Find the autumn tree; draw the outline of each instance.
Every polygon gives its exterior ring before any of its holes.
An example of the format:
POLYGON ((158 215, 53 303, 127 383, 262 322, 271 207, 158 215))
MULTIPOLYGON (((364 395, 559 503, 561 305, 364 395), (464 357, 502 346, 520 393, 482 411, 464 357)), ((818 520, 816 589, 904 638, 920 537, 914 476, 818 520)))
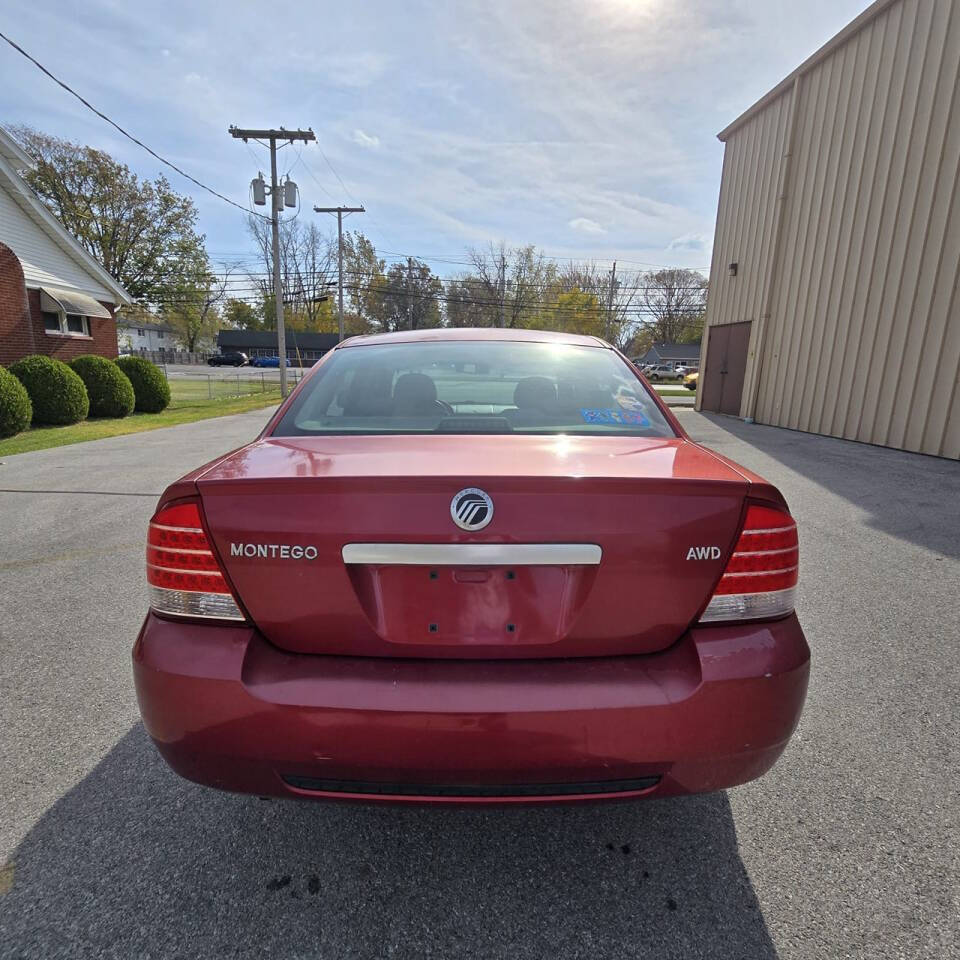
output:
POLYGON ((37 167, 22 174, 41 200, 76 239, 137 302, 156 305, 171 297, 171 291, 206 267, 205 238, 196 231, 197 211, 191 198, 176 193, 162 174, 153 181, 142 179, 105 152, 20 125, 10 130, 37 167))

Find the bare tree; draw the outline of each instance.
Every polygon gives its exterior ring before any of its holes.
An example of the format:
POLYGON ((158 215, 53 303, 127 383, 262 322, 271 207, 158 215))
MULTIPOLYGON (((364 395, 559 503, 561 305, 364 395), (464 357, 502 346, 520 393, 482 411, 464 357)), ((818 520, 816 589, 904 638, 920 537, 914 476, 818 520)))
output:
MULTIPOLYGON (((280 268, 285 304, 303 329, 317 329, 321 320, 329 315, 331 309, 328 300, 331 288, 336 283, 336 241, 313 223, 305 225, 299 220, 281 221, 280 238, 280 268)), ((262 219, 251 217, 248 221, 249 232, 257 247, 264 270, 250 276, 260 293, 263 301, 272 303, 273 291, 272 277, 273 257, 270 223, 262 219)))
POLYGON ((556 280, 556 268, 533 244, 509 249, 502 241, 498 246, 490 242, 486 250, 468 249, 468 256, 475 271, 473 275, 460 278, 461 288, 474 291, 473 306, 485 308, 472 311, 477 319, 487 321, 482 325, 516 327, 528 326, 556 280))
POLYGON ((707 279, 697 271, 687 269, 673 268, 644 274, 640 287, 638 302, 642 315, 642 322, 651 328, 655 342, 693 342, 701 335, 706 305, 707 279))

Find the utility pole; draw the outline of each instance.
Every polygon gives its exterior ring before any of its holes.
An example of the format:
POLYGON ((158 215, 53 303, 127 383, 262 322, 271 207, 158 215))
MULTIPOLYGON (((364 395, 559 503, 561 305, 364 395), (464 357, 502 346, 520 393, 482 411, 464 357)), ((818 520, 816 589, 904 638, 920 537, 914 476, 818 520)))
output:
MULTIPOLYGON (((269 140, 271 164, 271 181, 270 185, 273 271, 273 289, 277 328, 281 398, 287 397, 287 364, 279 247, 279 218, 284 206, 296 207, 296 185, 288 179, 282 192, 278 184, 276 154, 278 140, 292 143, 296 141, 314 141, 316 137, 312 130, 258 129, 241 129, 231 125, 228 132, 236 139, 242 139, 245 143, 250 139, 269 140)), ((265 202, 262 196, 264 187, 261 176, 254 183, 254 203, 262 206, 265 202)))
POLYGON ((614 296, 617 284, 616 279, 616 262, 614 259, 610 276, 610 283, 608 299, 607 327, 606 338, 609 341, 613 326, 613 306, 614 296))
POLYGON ((415 305, 413 301, 414 292, 413 287, 413 258, 408 256, 407 273, 407 293, 406 297, 407 313, 407 328, 413 330, 415 326, 413 318, 415 305))
POLYGON ((505 302, 506 280, 506 267, 505 254, 501 245, 501 250, 498 267, 499 277, 499 328, 505 327, 505 302))
POLYGON ((336 213, 338 226, 338 313, 339 317, 338 332, 338 339, 341 343, 344 338, 343 285, 343 246, 342 223, 343 215, 353 213, 364 213, 366 209, 362 206, 356 207, 322 207, 314 206, 314 213, 336 213))

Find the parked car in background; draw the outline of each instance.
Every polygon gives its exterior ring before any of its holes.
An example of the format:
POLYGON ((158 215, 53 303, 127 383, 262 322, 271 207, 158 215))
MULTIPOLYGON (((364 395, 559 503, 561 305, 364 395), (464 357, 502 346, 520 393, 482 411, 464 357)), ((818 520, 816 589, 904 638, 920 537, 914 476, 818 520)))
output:
POLYGON ((655 364, 648 366, 644 372, 644 376, 652 382, 657 382, 672 379, 676 379, 677 375, 671 364, 655 364))
POLYGON ((688 389, 692 391, 696 390, 698 386, 699 371, 694 371, 683 377, 683 385, 688 389))
POLYGON ((697 445, 629 362, 591 336, 508 329, 429 329, 351 339, 329 351, 254 442, 173 482, 161 496, 147 533, 146 572, 151 607, 132 651, 136 688, 145 727, 172 768, 189 779, 226 790, 301 798, 430 803, 533 803, 645 797, 720 790, 759 777, 777 761, 798 721, 807 689, 809 650, 793 608, 798 566, 797 527, 780 492, 769 482, 697 445))
POLYGON ((206 363, 211 366, 217 366, 228 365, 238 367, 245 365, 249 362, 247 355, 241 352, 230 352, 211 356, 206 363))
POLYGON ((279 368, 280 364, 280 360, 279 356, 257 356, 250 362, 253 367, 263 368, 272 367, 279 368))
POLYGON ((698 368, 691 365, 679 364, 674 368, 674 372, 677 377, 682 378, 693 372, 698 368))

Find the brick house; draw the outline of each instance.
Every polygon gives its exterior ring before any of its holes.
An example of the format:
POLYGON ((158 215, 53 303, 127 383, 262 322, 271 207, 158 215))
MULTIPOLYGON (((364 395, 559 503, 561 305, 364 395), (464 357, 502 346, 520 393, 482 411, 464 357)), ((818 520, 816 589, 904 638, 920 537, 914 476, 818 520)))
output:
POLYGON ((83 354, 95 353, 111 358, 117 356, 116 308, 132 303, 130 296, 81 246, 38 199, 17 171, 33 167, 33 160, 0 127, 0 365, 6 366, 26 355, 42 353, 64 360, 83 354))

